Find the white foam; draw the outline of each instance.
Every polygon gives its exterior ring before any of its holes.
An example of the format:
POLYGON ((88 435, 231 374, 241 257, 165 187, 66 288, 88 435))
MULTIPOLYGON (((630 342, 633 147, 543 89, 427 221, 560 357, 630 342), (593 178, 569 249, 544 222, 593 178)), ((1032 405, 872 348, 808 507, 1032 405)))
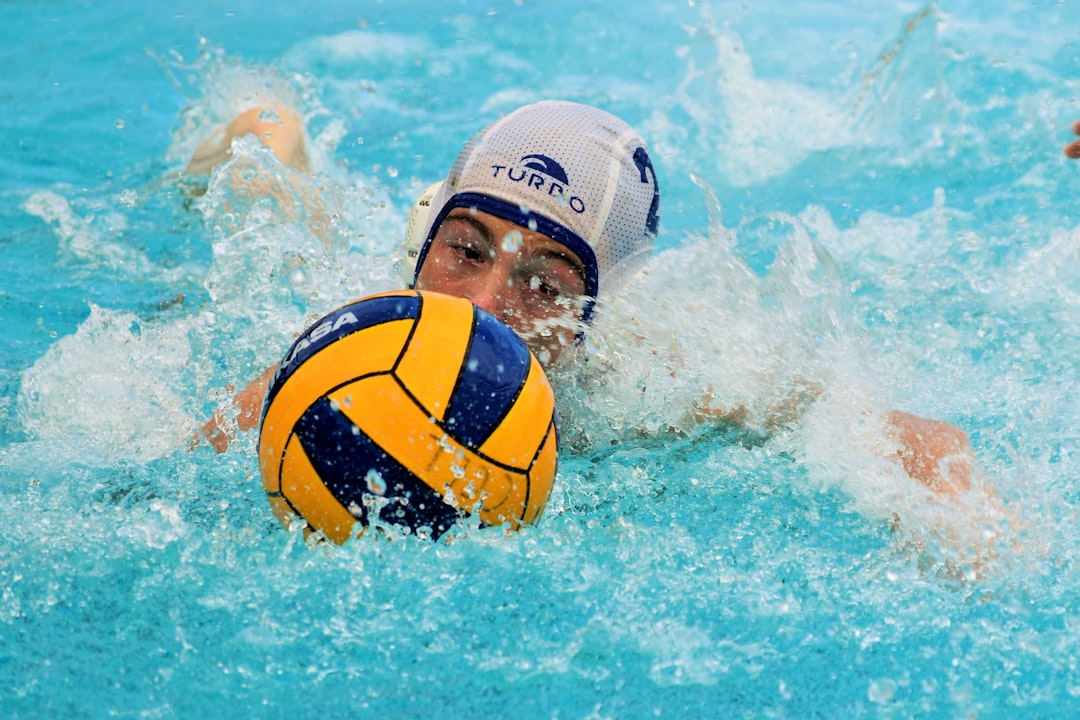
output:
POLYGON ((236 140, 232 158, 213 172, 207 192, 197 206, 213 237, 213 261, 204 281, 220 321, 228 326, 243 325, 242 349, 252 349, 262 362, 277 361, 292 337, 303 329, 308 322, 346 302, 371 293, 395 288, 397 283, 389 248, 400 246, 401 215, 380 195, 342 186, 323 176, 296 172, 284 166, 252 136, 236 140))
POLYGON ((189 269, 184 267, 168 269, 156 266, 141 252, 123 241, 123 236, 128 227, 131 204, 118 196, 115 208, 101 203, 94 207, 73 207, 72 202, 62 193, 69 188, 58 187, 51 190, 41 190, 33 193, 24 201, 22 208, 27 214, 39 218, 50 225, 57 239, 59 260, 66 263, 75 263, 88 268, 103 268, 130 277, 158 276, 163 278, 179 280, 189 269))
POLYGON ((348 66, 378 60, 392 59, 409 61, 430 55, 431 49, 424 38, 419 36, 361 30, 353 30, 332 35, 323 36, 304 41, 292 47, 285 55, 285 60, 288 65, 307 67, 315 65, 348 66))
MULTIPOLYGON (((386 249, 399 246, 402 216, 381 192, 369 191, 363 184, 341 185, 320 174, 299 173, 285 166, 253 136, 236 139, 231 159, 213 171, 206 194, 193 204, 212 243, 212 260, 203 280, 211 302, 191 315, 178 317, 177 309, 147 320, 128 312, 94 306, 74 334, 59 340, 24 375, 16 409, 19 422, 29 435, 40 440, 75 438, 98 459, 152 459, 186 446, 215 406, 279 360, 294 337, 316 318, 355 298, 398 287, 393 255, 386 249)), ((59 235, 87 259, 104 252, 100 236, 74 213, 67 201, 56 193, 42 192, 30 199, 28 209, 55 223, 59 235)), ((144 263, 133 268, 155 277, 155 270, 144 263)), ((115 260, 123 266, 126 255, 115 260)))
MULTIPOLYGON (((785 422, 829 376, 821 357, 820 348, 845 331, 842 289, 827 253, 813 242, 797 220, 778 215, 771 220, 783 238, 768 276, 759 278, 734 252, 735 232, 716 225, 706 237, 695 238, 682 247, 658 253, 626 292, 601 308, 587 347, 577 354, 590 354, 579 376, 560 383, 585 388, 583 396, 571 402, 567 420, 573 430, 597 434, 597 423, 606 423, 610 431, 685 431, 697 425, 704 415, 729 420, 761 433, 785 422), (583 428, 574 426, 579 411, 590 417, 583 428)), ((560 368, 556 377, 574 373, 560 368)))
POLYGON ((1042 506, 1040 492, 1027 492, 1024 506, 1015 503, 1014 492, 1003 498, 995 486, 1014 483, 1015 469, 984 470, 976 459, 972 468, 972 491, 953 499, 937 495, 907 475, 896 455, 900 445, 888 418, 897 401, 893 389, 897 376, 906 380, 909 390, 921 392, 951 384, 954 396, 966 398, 973 377, 964 378, 964 369, 931 381, 919 378, 913 355, 900 354, 886 362, 868 362, 865 333, 851 313, 849 292, 830 255, 814 236, 836 240, 848 256, 890 265, 940 224, 943 207, 901 221, 869 213, 852 229, 841 233, 823 208, 806 211, 813 233, 798 219, 776 214, 749 220, 730 230, 717 223, 706 237, 692 238, 682 247, 660 253, 622 296, 601 308, 588 345, 576 354, 588 356, 579 368, 560 367, 553 374, 560 396, 567 445, 593 451, 642 436, 693 433, 700 424, 728 421, 770 438, 769 446, 805 466, 812 487, 824 491, 840 488, 859 512, 869 518, 899 525, 900 536, 940 571, 952 577, 993 572, 1001 560, 1039 551, 1045 544, 1022 525, 1023 509, 1042 506), (746 244, 757 248, 772 241, 776 249, 767 273, 759 277, 743 263, 736 249, 746 244))
MULTIPOLYGON (((751 185, 782 174, 799 164, 812 152, 851 145, 856 141, 850 126, 851 117, 842 99, 792 81, 758 77, 739 36, 706 25, 696 29, 694 40, 682 52, 688 66, 686 76, 674 94, 679 107, 691 117, 700 136, 698 158, 712 157, 726 181, 736 186, 751 185)), ((660 140, 657 146, 663 158, 673 157, 660 140)), ((673 122, 654 119, 652 123, 674 127, 673 122)), ((704 169, 697 161, 692 169, 700 173, 704 169)), ((685 143, 680 143, 681 154, 686 154, 685 143)), ((676 162, 677 154, 669 162, 676 162)))
POLYGON ((25 431, 41 440, 67 440, 85 449, 88 461, 109 463, 120 459, 151 460, 184 445, 195 427, 187 394, 191 382, 188 366, 192 359, 188 335, 210 321, 205 314, 167 325, 147 324, 131 313, 91 306, 90 314, 74 334, 60 339, 33 365, 24 372, 17 400, 17 414, 25 431))

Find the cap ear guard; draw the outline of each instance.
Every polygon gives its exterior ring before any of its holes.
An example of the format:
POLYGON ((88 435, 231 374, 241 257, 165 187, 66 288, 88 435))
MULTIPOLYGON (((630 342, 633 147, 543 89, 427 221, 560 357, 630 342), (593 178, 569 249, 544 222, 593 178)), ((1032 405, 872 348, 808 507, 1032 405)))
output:
POLYGON ((438 181, 428 186, 415 201, 409 212, 404 247, 404 255, 399 261, 397 267, 401 277, 410 288, 414 286, 418 260, 426 239, 426 234, 429 224, 433 199, 443 185, 443 181, 438 181))

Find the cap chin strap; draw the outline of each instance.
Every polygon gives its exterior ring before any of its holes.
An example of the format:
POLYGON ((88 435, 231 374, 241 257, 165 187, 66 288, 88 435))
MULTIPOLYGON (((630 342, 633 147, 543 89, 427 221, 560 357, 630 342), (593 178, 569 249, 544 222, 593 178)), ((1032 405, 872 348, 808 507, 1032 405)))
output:
MULTIPOLYGON (((417 258, 413 280, 415 286, 432 241, 439 227, 447 215, 456 208, 473 209, 487 213, 529 229, 544 235, 554 240, 573 252, 583 262, 586 301, 581 313, 581 321, 586 324, 591 323, 598 292, 598 267, 594 250, 589 244, 573 231, 543 215, 523 209, 520 204, 507 202, 482 193, 465 192, 452 196, 442 208, 432 224, 417 258)), ((579 332, 577 336, 579 341, 584 335, 579 332)))

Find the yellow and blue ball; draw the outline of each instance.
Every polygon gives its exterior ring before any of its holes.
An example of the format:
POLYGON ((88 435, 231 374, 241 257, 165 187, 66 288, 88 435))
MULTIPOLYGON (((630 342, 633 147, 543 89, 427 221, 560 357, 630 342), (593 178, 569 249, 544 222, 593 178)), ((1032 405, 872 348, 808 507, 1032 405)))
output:
POLYGON ((403 291, 367 297, 344 306, 312 325, 290 348, 270 383, 261 418, 258 453, 263 483, 276 516, 287 525, 298 517, 339 544, 353 535, 355 523, 396 525, 437 538, 463 516, 476 513, 483 524, 518 526, 537 522, 545 506, 556 475, 558 434, 553 391, 537 360, 513 331, 466 300, 429 292, 403 291))

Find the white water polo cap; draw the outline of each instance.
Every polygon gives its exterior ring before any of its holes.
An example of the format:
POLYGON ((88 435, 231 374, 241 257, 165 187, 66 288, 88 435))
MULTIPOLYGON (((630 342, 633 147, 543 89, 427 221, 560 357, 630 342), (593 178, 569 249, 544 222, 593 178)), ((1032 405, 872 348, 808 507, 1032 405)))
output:
MULTIPOLYGON (((561 101, 545 101, 520 108, 482 130, 464 148, 433 198, 416 269, 417 277, 437 229, 450 210, 463 207, 486 212, 549 236, 574 252, 585 264, 585 294, 595 301, 601 289, 606 293, 621 287, 645 262, 655 241, 659 218, 659 192, 647 144, 630 126, 609 113, 587 105, 561 101)), ((590 301, 582 319, 588 321, 592 306, 590 301)))

